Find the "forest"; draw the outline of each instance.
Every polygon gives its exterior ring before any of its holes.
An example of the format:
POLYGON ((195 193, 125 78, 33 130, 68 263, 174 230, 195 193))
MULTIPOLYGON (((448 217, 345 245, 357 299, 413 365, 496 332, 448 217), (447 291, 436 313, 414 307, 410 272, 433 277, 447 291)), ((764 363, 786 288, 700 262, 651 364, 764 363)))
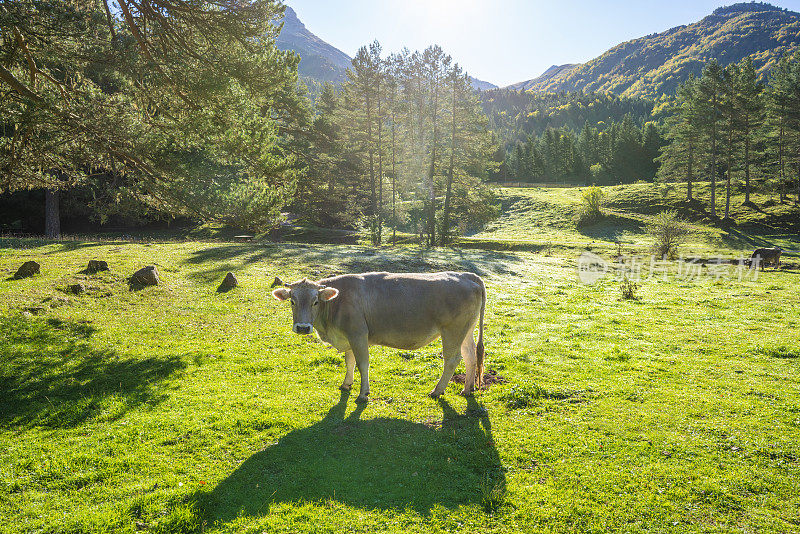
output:
POLYGON ((743 186, 747 206, 751 204, 750 195, 754 188, 779 193, 781 202, 787 199, 791 190, 796 191, 796 202, 800 203, 800 52, 784 55, 772 70, 766 84, 760 80, 750 59, 723 67, 715 60, 710 60, 703 69, 701 77, 689 79, 680 86, 666 121, 667 143, 660 158, 659 178, 671 181, 687 182, 687 202, 696 201, 691 184, 697 179, 710 181, 710 198, 706 199, 711 216, 718 216, 715 201, 719 184, 725 197, 724 219, 730 219, 731 193, 737 182, 743 186))
POLYGON ((307 86, 297 76, 298 55, 275 48, 284 6, 275 0, 259 0, 238 6, 225 1, 197 3, 183 0, 125 1, 113 4, 94 0, 22 0, 0 5, 0 108, 1 228, 7 232, 60 235, 62 221, 71 229, 128 228, 149 224, 216 224, 251 232, 268 232, 290 219, 304 225, 364 232, 373 244, 396 240, 398 232, 414 235, 429 246, 448 244, 459 234, 476 231, 499 214, 490 182, 514 182, 610 185, 654 180, 681 181, 710 180, 713 197, 719 181, 727 198, 738 180, 751 187, 779 191, 782 199, 797 185, 800 136, 800 70, 797 53, 787 53, 764 78, 749 58, 723 68, 716 60, 708 61, 700 77, 687 79, 674 94, 652 99, 580 92, 539 93, 506 89, 474 92, 462 67, 439 46, 385 54, 378 41, 360 48, 343 83, 307 86))
MULTIPOLYGON (((494 216, 488 190, 482 185, 496 152, 477 99, 463 70, 437 45, 420 52, 405 51, 382 58, 378 42, 360 49, 342 87, 324 86, 314 101, 297 77, 297 56, 274 47, 283 5, 273 0, 260 0, 241 7, 225 2, 195 2, 171 0, 119 2, 120 13, 111 13, 107 2, 26 0, 0 6, 3 37, 0 53, 3 122, 0 126, 1 192, 45 191, 46 236, 59 236, 62 198, 68 215, 130 223, 155 218, 185 218, 263 232, 280 223, 283 213, 293 212, 306 224, 369 229, 374 244, 381 244, 386 226, 414 230, 430 244, 447 244, 452 233, 466 230, 465 224, 478 225, 494 216)), ((5 197, 11 218, 1 224, 22 226, 31 196, 5 197)))

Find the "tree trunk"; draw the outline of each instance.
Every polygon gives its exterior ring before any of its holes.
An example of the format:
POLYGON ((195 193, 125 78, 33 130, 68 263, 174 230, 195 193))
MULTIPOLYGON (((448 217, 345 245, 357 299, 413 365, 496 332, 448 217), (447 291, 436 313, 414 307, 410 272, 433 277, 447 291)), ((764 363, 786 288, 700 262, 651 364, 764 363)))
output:
POLYGON ((435 246, 435 238, 436 234, 435 227, 436 202, 434 182, 436 154, 436 135, 437 137, 436 127, 434 127, 434 136, 431 154, 431 159, 428 176, 428 238, 429 246, 435 246))
POLYGON ((391 158, 392 176, 392 244, 396 243, 397 216, 396 215, 396 124, 395 119, 394 108, 393 106, 392 115, 392 154, 391 158))
POLYGON ((716 159, 717 153, 716 144, 717 116, 716 118, 717 110, 716 97, 713 102, 713 106, 712 108, 714 115, 712 119, 712 145, 711 152, 712 150, 711 177, 711 191, 710 208, 712 217, 716 217, 716 184, 717 172, 716 159))
POLYGON ((434 178, 435 178, 436 152, 438 140, 438 119, 437 115, 438 101, 438 83, 437 74, 433 73, 432 88, 433 93, 432 98, 432 116, 433 136, 431 142, 431 157, 428 175, 428 220, 429 246, 436 246, 436 204, 434 178))
POLYGON ((450 238, 450 211, 452 188, 454 176, 456 137, 456 117, 457 95, 457 89, 458 79, 454 79, 453 84, 452 116, 451 133, 451 150, 448 177, 445 196, 443 214, 443 220, 441 240, 442 246, 448 245, 450 238))
POLYGON ((60 222, 60 207, 59 202, 60 198, 60 194, 58 190, 51 190, 49 189, 45 191, 45 237, 49 239, 60 239, 61 235, 60 222))
POLYGON ((733 152, 733 125, 731 120, 729 124, 729 129, 727 153, 726 191, 726 201, 724 215, 724 219, 726 220, 730 218, 730 213, 729 213, 731 193, 732 174, 733 152))
POLYGON ((779 174, 780 203, 782 203, 784 199, 785 170, 784 153, 784 127, 783 114, 781 114, 781 120, 780 124, 778 148, 779 152, 778 156, 779 174))
POLYGON ((377 115, 378 157, 378 176, 377 174, 378 186, 377 219, 376 223, 377 227, 376 234, 376 245, 380 245, 382 241, 383 207, 383 188, 382 147, 382 112, 381 101, 380 84, 378 87, 377 115))
POLYGON ((745 177, 745 204, 750 205, 750 158, 749 154, 750 150, 750 132, 749 117, 745 117, 744 125, 745 131, 745 150, 744 155, 745 177))
POLYGON ((368 129, 367 142, 369 154, 369 166, 370 186, 371 202, 372 220, 371 222, 372 244, 376 246, 376 232, 375 232, 377 209, 377 202, 376 187, 374 167, 374 150, 372 132, 372 117, 371 102, 368 95, 366 99, 368 129))
POLYGON ((693 193, 692 189, 693 183, 693 166, 694 148, 693 143, 689 142, 689 151, 687 167, 687 201, 690 202, 693 200, 693 193))

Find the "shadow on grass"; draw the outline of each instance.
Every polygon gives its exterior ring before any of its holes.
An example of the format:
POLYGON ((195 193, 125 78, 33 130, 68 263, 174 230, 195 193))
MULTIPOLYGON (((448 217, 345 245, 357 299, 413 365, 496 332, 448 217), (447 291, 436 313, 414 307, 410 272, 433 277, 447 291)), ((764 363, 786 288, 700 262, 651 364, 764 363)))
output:
POLYGON ((348 417, 344 418, 349 394, 344 392, 339 401, 321 421, 309 427, 291 432, 274 444, 250 457, 211 492, 194 494, 194 505, 208 523, 227 522, 241 516, 260 516, 268 513, 272 504, 282 503, 335 501, 364 509, 410 509, 426 515, 436 506, 451 508, 464 504, 476 503, 491 512, 504 501, 505 479, 498 453, 494 446, 488 414, 473 398, 465 414, 459 414, 445 401, 441 400, 442 420, 425 424, 392 418, 360 419, 364 406, 358 406, 348 417))
POLYGON ((157 402, 162 399, 154 392, 154 386, 185 366, 179 357, 157 358, 124 358, 110 350, 96 350, 88 341, 96 330, 87 324, 20 317, 0 317, 0 425, 8 427, 24 425, 67 428, 74 427, 102 413, 113 420, 139 404, 157 402))
POLYGON ((643 223, 636 219, 611 213, 606 213, 600 220, 593 224, 585 225, 578 225, 577 229, 580 234, 596 239, 612 242, 619 241, 621 236, 626 233, 637 234, 641 234, 645 231, 643 223))
MULTIPOLYGON (((743 230, 735 227, 731 227, 727 229, 727 234, 723 236, 722 240, 728 246, 733 248, 737 247, 742 248, 756 248, 763 247, 772 248, 777 246, 773 235, 759 235, 745 230, 754 230, 751 226, 743 230)), ((776 231, 772 228, 764 227, 760 230, 765 232, 772 231, 776 231)), ((789 238, 797 236, 786 236, 789 238)))
POLYGON ((208 282, 218 279, 228 271, 233 271, 266 261, 282 264, 298 261, 309 267, 308 277, 317 279, 339 274, 375 271, 408 272, 427 272, 451 270, 472 272, 482 276, 490 273, 499 274, 516 274, 510 265, 521 260, 518 255, 510 252, 486 251, 466 251, 455 249, 433 249, 406 247, 396 248, 379 248, 356 246, 321 246, 287 243, 283 244, 235 244, 215 246, 196 251, 186 262, 191 265, 211 264, 208 268, 191 274, 191 277, 208 282))

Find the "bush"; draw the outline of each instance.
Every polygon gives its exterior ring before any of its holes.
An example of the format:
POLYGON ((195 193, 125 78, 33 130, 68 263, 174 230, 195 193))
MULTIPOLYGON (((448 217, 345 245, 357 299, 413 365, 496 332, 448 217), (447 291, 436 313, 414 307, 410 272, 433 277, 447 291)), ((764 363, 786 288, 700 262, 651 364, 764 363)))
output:
POLYGON ((660 258, 664 257, 672 259, 676 257, 679 246, 685 243, 686 239, 692 233, 686 222, 678 217, 677 211, 673 210, 669 210, 660 213, 654 217, 652 221, 647 224, 647 232, 654 240, 653 250, 654 254, 660 258))
POLYGON ((603 191, 598 187, 594 186, 584 190, 581 194, 581 204, 578 211, 578 224, 588 224, 596 221, 602 218, 603 191))
POLYGON ((639 288, 639 285, 628 278, 626 276, 621 282, 620 287, 621 295, 624 300, 638 300, 637 292, 639 288))

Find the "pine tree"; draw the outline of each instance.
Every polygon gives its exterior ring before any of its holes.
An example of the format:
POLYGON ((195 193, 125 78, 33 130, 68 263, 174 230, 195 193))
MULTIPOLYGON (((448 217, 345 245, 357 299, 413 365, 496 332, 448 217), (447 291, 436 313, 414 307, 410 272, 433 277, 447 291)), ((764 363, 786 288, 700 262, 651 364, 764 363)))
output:
POLYGON ((302 144, 308 117, 297 84, 297 56, 274 47, 278 29, 273 23, 282 16, 283 6, 273 0, 221 4, 189 0, 118 0, 112 12, 105 1, 65 0, 17 0, 0 4, 0 116, 6 118, 0 137, 0 168, 3 174, 2 190, 46 188, 50 217, 47 226, 52 237, 58 233, 57 216, 58 192, 88 181, 90 175, 105 173, 114 175, 127 191, 160 210, 252 228, 271 225, 294 190, 297 167, 292 151, 302 144))
POLYGON ((743 161, 743 166, 745 174, 745 205, 751 205, 751 171, 752 155, 751 150, 757 130, 757 126, 763 122, 763 101, 762 97, 763 87, 759 80, 751 59, 747 57, 741 62, 738 69, 738 75, 735 80, 735 96, 736 102, 735 106, 738 111, 744 146, 743 161))
POLYGON ((699 102, 702 119, 700 123, 703 134, 709 144, 709 153, 710 163, 709 168, 711 184, 710 191, 710 201, 709 206, 711 215, 716 218, 716 183, 718 175, 717 161, 719 153, 719 136, 722 118, 722 99, 723 71, 716 60, 710 60, 704 68, 699 84, 699 102))
POLYGON ((789 132, 790 108, 792 97, 791 68, 788 54, 776 64, 771 71, 766 93, 767 99, 767 134, 771 141, 768 146, 775 151, 781 202, 785 199, 787 153, 789 132))
POLYGON ((383 120, 382 93, 383 63, 380 57, 381 46, 377 41, 368 46, 361 47, 352 61, 352 68, 347 70, 347 80, 344 85, 346 112, 343 116, 342 127, 349 135, 353 145, 358 146, 363 158, 361 165, 366 174, 370 201, 368 217, 372 243, 377 246, 381 243, 382 231, 382 175, 382 124, 383 120))
POLYGON ((726 180, 725 191, 725 207, 723 220, 729 220, 733 169, 734 165, 734 159, 740 126, 739 121, 739 110, 737 104, 735 85, 740 74, 738 65, 730 64, 722 71, 722 82, 720 88, 720 103, 722 134, 726 141, 725 152, 726 158, 725 171, 726 180))

